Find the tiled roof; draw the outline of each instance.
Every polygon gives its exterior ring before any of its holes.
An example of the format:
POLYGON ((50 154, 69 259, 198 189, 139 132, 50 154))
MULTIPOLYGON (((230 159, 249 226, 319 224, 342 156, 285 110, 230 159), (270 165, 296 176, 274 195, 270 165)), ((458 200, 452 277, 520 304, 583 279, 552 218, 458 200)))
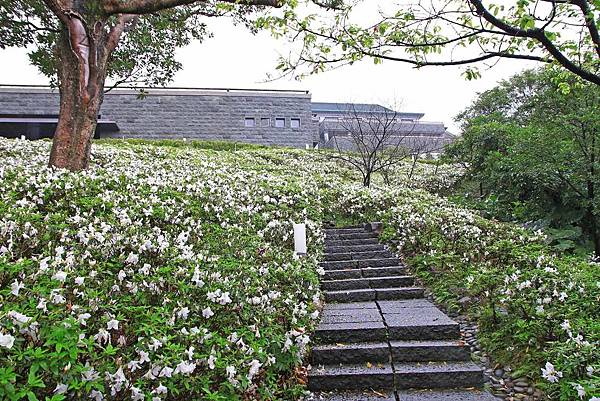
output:
MULTIPOLYGON (((361 113, 395 113, 392 109, 376 104, 354 103, 340 103, 318 102, 311 102, 311 108, 313 113, 322 114, 341 114, 349 112, 349 111, 361 113)), ((419 119, 423 117, 424 113, 418 113, 398 112, 398 117, 403 118, 419 119)))

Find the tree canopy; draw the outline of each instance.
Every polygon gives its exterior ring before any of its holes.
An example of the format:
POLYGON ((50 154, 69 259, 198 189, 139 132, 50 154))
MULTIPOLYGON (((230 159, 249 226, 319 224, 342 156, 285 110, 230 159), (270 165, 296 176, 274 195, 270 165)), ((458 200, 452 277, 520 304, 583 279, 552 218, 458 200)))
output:
POLYGON ((1 0, 0 5, 0 48, 15 47, 30 47, 29 57, 32 63, 56 85, 60 60, 56 52, 56 45, 60 34, 65 13, 75 12, 86 22, 94 22, 94 26, 89 28, 95 36, 112 33, 117 42, 107 67, 107 77, 117 84, 163 85, 171 81, 175 73, 182 67, 175 57, 175 50, 195 40, 201 41, 211 36, 207 23, 211 17, 231 17, 235 23, 244 25, 253 31, 252 13, 258 10, 257 5, 284 6, 284 2, 262 0, 244 1, 237 3, 233 1, 148 1, 89 1, 85 2, 69 1, 11 0, 1 0), (80 3, 86 3, 82 10, 80 3))
POLYGON ((561 91, 555 71, 524 71, 481 95, 458 118, 463 130, 463 137, 448 148, 448 154, 457 161, 464 163, 468 170, 467 182, 475 183, 485 210, 496 218, 526 222, 540 228, 545 228, 558 239, 561 247, 571 246, 580 241, 590 241, 597 254, 600 255, 600 196, 598 189, 600 182, 600 88, 592 84, 583 84, 574 79, 569 82, 569 93, 561 91))
POLYGON ((317 72, 369 58, 379 63, 385 60, 407 63, 416 67, 466 65, 464 72, 467 79, 479 78, 481 63, 492 65, 500 58, 536 61, 560 66, 590 82, 600 86, 600 37, 599 33, 600 3, 594 0, 514 0, 503 2, 484 2, 480 0, 421 0, 415 3, 406 2, 396 6, 383 1, 377 13, 373 11, 377 6, 377 1, 360 0, 338 7, 336 15, 328 17, 321 12, 304 17, 287 18, 277 33, 286 34, 295 41, 301 41, 302 45, 282 61, 279 67, 284 73, 304 74, 317 72))

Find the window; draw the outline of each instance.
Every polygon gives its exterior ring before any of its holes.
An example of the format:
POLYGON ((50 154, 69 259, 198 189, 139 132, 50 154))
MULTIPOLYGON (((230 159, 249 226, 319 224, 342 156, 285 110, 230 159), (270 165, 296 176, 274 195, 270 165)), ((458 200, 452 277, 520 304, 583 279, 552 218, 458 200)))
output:
POLYGON ((285 118, 276 118, 275 121, 275 127, 280 128, 284 128, 285 126, 285 118))
POLYGON ((261 127, 269 127, 271 125, 271 121, 270 118, 261 118, 261 127))
POLYGON ((300 128, 300 119, 298 118, 291 118, 290 123, 290 127, 292 128, 296 128, 296 129, 300 128))
POLYGON ((255 119, 253 118, 247 118, 249 117, 245 118, 245 127, 255 127, 255 119))

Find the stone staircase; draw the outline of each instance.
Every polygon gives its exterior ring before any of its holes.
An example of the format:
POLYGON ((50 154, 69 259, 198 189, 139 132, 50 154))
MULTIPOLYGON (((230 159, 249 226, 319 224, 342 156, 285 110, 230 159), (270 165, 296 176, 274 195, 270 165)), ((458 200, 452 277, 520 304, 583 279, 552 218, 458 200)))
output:
POLYGON ((360 228, 326 229, 326 258, 321 264, 325 272, 321 285, 324 291, 326 303, 321 320, 314 337, 308 385, 317 400, 361 401, 382 400, 405 401, 490 401, 497 400, 488 393, 481 390, 484 380, 482 368, 470 361, 470 355, 461 338, 459 325, 423 297, 423 289, 415 285, 414 278, 407 274, 399 259, 378 242, 377 235, 360 228))

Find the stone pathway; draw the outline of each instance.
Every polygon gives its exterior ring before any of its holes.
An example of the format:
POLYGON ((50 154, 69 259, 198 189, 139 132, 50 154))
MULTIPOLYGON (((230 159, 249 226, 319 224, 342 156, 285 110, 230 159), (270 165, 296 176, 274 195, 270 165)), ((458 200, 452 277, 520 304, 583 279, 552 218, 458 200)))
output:
POLYGON ((459 325, 423 297, 423 289, 414 286, 414 278, 408 275, 400 260, 379 243, 376 234, 367 232, 360 228, 326 229, 326 258, 321 264, 326 273, 321 283, 326 302, 321 321, 315 333, 308 384, 310 390, 316 392, 315 399, 334 401, 364 401, 379 400, 404 401, 492 401, 497 399, 481 389, 484 380, 482 368, 470 361, 470 354, 460 335, 459 325))

